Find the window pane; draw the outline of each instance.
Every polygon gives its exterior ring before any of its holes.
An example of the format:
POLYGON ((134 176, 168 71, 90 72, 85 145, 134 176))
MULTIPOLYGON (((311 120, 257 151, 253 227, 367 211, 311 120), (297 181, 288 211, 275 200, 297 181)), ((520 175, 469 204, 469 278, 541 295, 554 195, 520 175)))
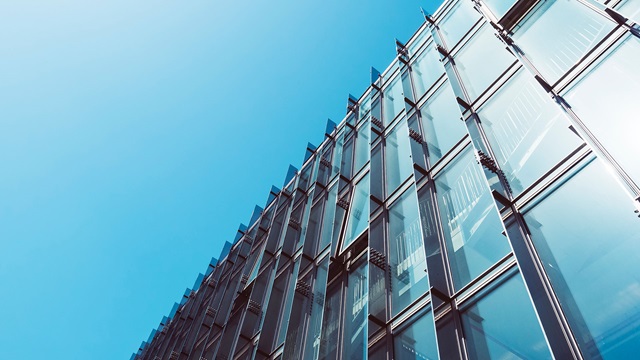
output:
POLYGON ((439 359, 436 341, 433 313, 430 311, 416 321, 398 333, 394 338, 394 359, 399 360, 434 360, 439 359))
POLYGON ((640 89, 640 74, 637 70, 640 56, 640 41, 631 35, 614 51, 568 92, 565 97, 577 114, 591 131, 618 162, 639 185, 640 183, 640 165, 637 148, 640 125, 637 114, 640 113, 640 107, 637 97, 637 92, 629 89, 640 89))
POLYGON ((517 272, 498 287, 487 294, 463 312, 461 316, 466 337, 469 359, 551 359, 552 357, 521 277, 517 272))
POLYGON ((382 119, 385 124, 391 123, 395 116, 401 112, 404 108, 404 97, 402 84, 400 76, 396 76, 391 82, 383 91, 383 98, 384 96, 383 104, 384 118, 382 119))
POLYGON ((569 129, 569 122, 565 119, 561 108, 550 99, 543 91, 535 79, 526 72, 521 71, 506 83, 479 112, 485 132, 489 138, 498 161, 516 196, 582 143, 581 139, 569 129))
POLYGON ((534 10, 531 16, 524 21, 515 32, 514 39, 534 65, 546 79, 550 83, 554 83, 612 29, 614 28, 614 23, 606 19, 575 0, 549 0, 534 10), (567 14, 572 14, 568 18, 567 14))
POLYGON ((369 214, 369 174, 367 174, 356 184, 349 209, 349 218, 344 243, 342 247, 344 249, 348 247, 368 226, 369 214))
POLYGON ((336 359, 338 347, 340 321, 341 287, 341 282, 334 282, 327 291, 327 296, 324 303, 324 311, 322 325, 321 338, 319 346, 319 355, 318 359, 325 360, 336 359))
POLYGON ((634 359, 640 351, 640 239, 640 220, 634 212, 633 204, 601 162, 596 160, 570 179, 524 215, 535 245, 554 288, 578 338, 589 357, 609 359, 634 359))
POLYGON ((320 245, 318 250, 322 250, 331 243, 333 231, 332 230, 335 222, 336 204, 338 186, 336 183, 329 191, 326 202, 322 225, 322 236, 320 245))
POLYGON ((355 167, 355 174, 369 161, 370 155, 370 124, 369 120, 366 120, 359 129, 357 133, 356 144, 355 167))
POLYGON ((398 186, 412 174, 412 164, 409 140, 409 131, 406 121, 402 120, 387 136, 385 140, 385 161, 386 183, 386 192, 387 196, 393 192, 398 186))
POLYGON ((640 0, 626 0, 621 5, 617 6, 617 11, 626 17, 630 18, 635 22, 640 22, 640 0))
POLYGON ((505 45, 496 38, 491 27, 485 24, 461 50, 455 57, 457 68, 462 78, 464 86, 472 102, 511 65, 515 62, 515 58, 506 50, 505 45))
POLYGON ((328 256, 320 264, 317 270, 317 277, 314 286, 313 300, 316 300, 311 306, 309 325, 304 356, 304 359, 317 359, 319 354, 320 340, 322 329, 323 304, 318 304, 317 300, 325 298, 328 269, 328 256))
POLYGON ((422 123, 428 148, 428 154, 432 165, 437 161, 449 150, 467 134, 466 128, 461 119, 461 114, 452 89, 448 81, 425 103, 421 110, 422 123))
POLYGON ((480 166, 476 161, 469 146, 465 151, 456 158, 446 171, 435 179, 439 205, 451 268, 456 289, 460 289, 511 251, 506 237, 502 234, 504 230, 488 187, 480 166))
POLYGON ((452 49, 480 18, 480 14, 473 8, 471 2, 462 0, 457 2, 449 13, 443 19, 440 24, 440 30, 449 49, 452 49))
POLYGON ((501 18, 511 7, 517 0, 484 0, 483 2, 488 6, 497 18, 501 18))
POLYGON ((368 289, 367 266, 368 262, 366 256, 358 261, 354 268, 349 274, 347 288, 347 302, 345 310, 345 330, 343 359, 359 360, 367 358, 367 341, 368 289))
POLYGON ((436 50, 432 46, 428 46, 418 57, 412 67, 412 74, 415 86, 416 94, 418 99, 422 97, 425 93, 436 81, 444 72, 444 67, 440 61, 436 50))
POLYGON ((389 230, 390 262, 392 298, 392 316, 394 316, 427 291, 429 287, 426 271, 425 252, 420 225, 417 196, 413 187, 401 196, 389 209, 389 230))

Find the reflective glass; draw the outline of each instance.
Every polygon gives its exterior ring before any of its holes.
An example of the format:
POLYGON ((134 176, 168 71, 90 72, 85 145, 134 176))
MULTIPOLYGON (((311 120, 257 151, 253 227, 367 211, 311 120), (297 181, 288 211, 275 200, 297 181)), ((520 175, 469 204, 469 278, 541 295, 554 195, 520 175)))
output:
POLYGON ((385 161, 386 183, 386 192, 387 196, 393 192, 397 187, 413 173, 412 167, 411 152, 409 141, 409 131, 406 121, 403 120, 388 134, 385 140, 385 161))
POLYGON ((384 112, 382 121, 386 124, 391 123, 395 116, 401 112, 404 108, 404 99, 403 88, 400 76, 396 76, 391 82, 383 91, 383 112, 384 112))
POLYGON ((520 71, 501 88, 479 112, 483 128, 488 136, 497 159, 508 180, 516 196, 580 145, 583 141, 569 129, 569 124, 561 109, 542 89, 534 78, 524 71, 520 71))
POLYGON ((444 68, 439 59, 439 55, 433 46, 428 46, 418 57, 412 67, 412 74, 417 98, 420 99, 444 72, 444 68))
POLYGON ((403 194, 389 209, 389 234, 391 283, 392 295, 392 316, 394 316, 427 291, 429 287, 426 270, 425 251, 420 225, 417 196, 413 187, 403 194))
POLYGON ((371 92, 369 92, 361 101, 359 105, 359 114, 358 118, 361 119, 371 110, 371 92))
POLYGON ((623 42, 585 77, 568 91, 565 97, 576 113, 603 145, 634 180, 636 184, 640 184, 640 162, 638 156, 637 146, 632 149, 629 144, 638 144, 638 135, 640 131, 640 123, 637 119, 640 108, 636 91, 630 91, 630 89, 640 89, 640 73, 637 69, 640 56, 640 40, 631 36, 623 42))
POLYGON ((369 285, 367 275, 368 271, 367 267, 368 263, 366 256, 359 260, 352 269, 348 276, 347 289, 347 294, 345 313, 345 322, 344 349, 342 358, 354 360, 367 359, 367 331, 368 299, 368 287, 369 285))
POLYGON ((367 228, 369 217, 369 208, 370 204, 369 199, 369 174, 367 174, 356 184, 349 208, 349 216, 345 238, 342 248, 345 249, 367 228))
POLYGON ((469 359, 553 359, 549 349, 521 277, 517 272, 508 279, 487 294, 483 294, 479 300, 469 307, 464 309, 461 315, 464 331, 466 336, 469 359))
POLYGON ((513 38, 529 59, 549 83, 554 83, 570 68, 603 38, 608 32, 614 28, 614 24, 576 0, 547 0, 536 8, 530 16, 515 31, 513 38))
POLYGON ((462 49, 455 56, 456 65, 463 82, 466 91, 472 101, 474 100, 508 68, 517 59, 507 51, 504 44, 494 35, 493 30, 490 26, 484 25, 462 49))
POLYGON ((311 304, 310 309, 311 307, 308 332, 306 338, 306 344, 305 348, 304 359, 318 359, 320 343, 320 338, 322 331, 323 305, 325 304, 318 304, 316 299, 325 299, 328 270, 328 256, 320 264, 317 270, 317 277, 314 285, 313 300, 316 300, 316 303, 311 304))
POLYGON ((640 251, 640 221, 634 211, 632 202, 600 161, 595 160, 542 200, 524 215, 533 240, 551 281, 587 358, 622 359, 636 358, 640 350, 640 251))
POLYGON ((321 338, 319 346, 319 354, 318 359, 325 360, 335 359, 337 355, 339 335, 340 325, 340 308, 342 295, 340 282, 335 282, 327 289, 327 296, 324 303, 324 310, 321 331, 321 338))
POLYGON ((336 141, 333 159, 332 163, 331 178, 332 178, 339 173, 342 160, 343 147, 344 143, 344 129, 336 136, 336 141))
POLYGON ((370 157, 370 123, 367 119, 361 126, 358 130, 357 134, 356 143, 355 168, 355 174, 369 161, 370 157))
POLYGON ((503 227, 481 167, 476 161, 471 149, 467 147, 448 167, 444 173, 435 178, 441 219, 445 236, 450 265, 456 289, 460 289, 511 251, 503 229, 503 227))
POLYGON ((394 359, 399 360, 435 360, 439 359, 438 351, 436 341, 433 313, 430 311, 423 315, 417 320, 397 333, 394 337, 394 359))
POLYGON ((467 134, 466 128, 461 118, 461 114, 452 89, 448 81, 437 90, 437 91, 425 104, 420 111, 424 133, 424 137, 427 143, 429 158, 432 164, 439 160, 448 151, 467 134))
POLYGON ((332 237, 332 229, 333 229, 336 210, 337 189, 337 185, 334 185, 329 191, 327 197, 323 219, 322 224, 322 229, 321 242, 318 250, 323 250, 326 246, 330 244, 332 237))
POLYGON ((631 19, 636 23, 640 22, 640 0, 626 0, 628 1, 623 1, 620 5, 616 7, 616 10, 623 15, 631 19))
POLYGON ((457 2, 440 23, 440 31, 448 48, 452 49, 480 18, 481 16, 472 6, 472 2, 463 0, 457 2))
POLYGON ((429 26, 423 28, 411 43, 407 46, 409 51, 410 55, 414 56, 421 45, 423 45, 425 41, 425 39, 430 38, 431 31, 429 26))
POLYGON ((505 15, 506 13, 517 0, 482 0, 490 9, 493 13, 498 19, 505 15))

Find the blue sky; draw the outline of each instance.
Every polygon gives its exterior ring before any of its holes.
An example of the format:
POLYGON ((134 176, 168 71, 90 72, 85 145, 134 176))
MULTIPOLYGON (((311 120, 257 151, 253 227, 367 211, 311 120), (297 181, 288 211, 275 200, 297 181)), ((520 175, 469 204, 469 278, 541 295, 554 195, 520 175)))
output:
POLYGON ((0 359, 128 359, 195 278, 220 251, 226 240, 232 241, 239 223, 248 221, 255 204, 264 205, 271 185, 281 186, 289 163, 299 167, 308 141, 317 145, 322 139, 327 117, 339 122, 345 112, 348 92, 358 96, 368 87, 370 65, 383 70, 395 56, 394 37, 405 42, 423 21, 419 7, 433 11, 441 1, 284 1, 222 1, 26 0, 0 2, 0 292, 0 359))

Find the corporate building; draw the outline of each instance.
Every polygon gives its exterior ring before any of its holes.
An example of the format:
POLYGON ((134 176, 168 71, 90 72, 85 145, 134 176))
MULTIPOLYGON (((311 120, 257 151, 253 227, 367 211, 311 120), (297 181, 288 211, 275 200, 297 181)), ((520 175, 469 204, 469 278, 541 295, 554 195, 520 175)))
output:
POLYGON ((301 169, 290 168, 283 189, 273 188, 264 207, 257 207, 253 217, 182 299, 132 358, 149 360, 286 359, 628 359, 640 357, 640 26, 640 0, 517 0, 447 0, 434 15, 425 14, 425 22, 407 43, 396 42, 397 57, 383 73, 372 70, 372 84, 360 98, 349 97, 346 117, 337 125, 329 121, 323 143, 309 147, 301 169))

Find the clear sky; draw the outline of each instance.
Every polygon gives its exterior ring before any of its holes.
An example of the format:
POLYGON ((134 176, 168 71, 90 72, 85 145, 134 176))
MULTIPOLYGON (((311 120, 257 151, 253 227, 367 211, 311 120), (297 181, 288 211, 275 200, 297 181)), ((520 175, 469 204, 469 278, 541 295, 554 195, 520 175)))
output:
POLYGON ((369 84, 370 65, 382 71, 395 56, 394 37, 405 42, 423 21, 419 6, 433 12, 441 0, 264 1, 174 0, 5 0, 0 3, 0 327, 0 359, 128 359, 200 273, 205 271, 210 258, 218 255, 225 241, 232 241, 239 223, 248 221, 255 204, 264 205, 271 185, 281 186, 289 164, 300 166, 308 140, 317 145, 322 140, 327 117, 339 122, 345 113, 348 92, 359 97, 369 84))

